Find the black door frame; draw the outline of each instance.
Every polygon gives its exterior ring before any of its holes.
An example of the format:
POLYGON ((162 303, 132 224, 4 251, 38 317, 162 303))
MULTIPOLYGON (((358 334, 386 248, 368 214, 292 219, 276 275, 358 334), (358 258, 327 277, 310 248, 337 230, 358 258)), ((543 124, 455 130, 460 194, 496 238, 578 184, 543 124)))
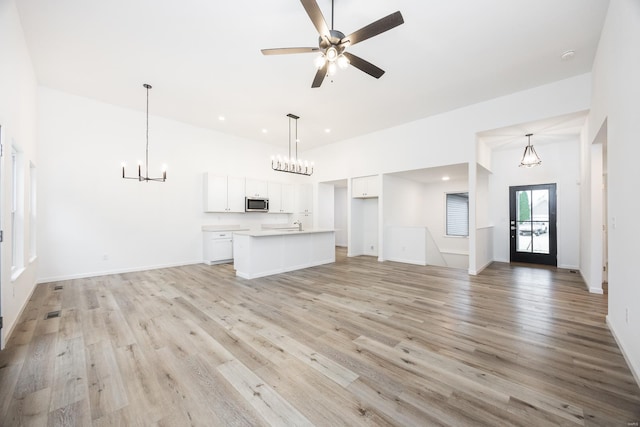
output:
POLYGON ((521 262, 557 266, 557 226, 556 222, 557 212, 556 183, 549 184, 513 186, 509 186, 510 214, 510 262, 521 262), (518 191, 537 190, 543 190, 545 189, 549 191, 549 225, 548 229, 549 243, 549 254, 522 252, 517 252, 516 247, 518 237, 517 232, 517 217, 516 219, 517 205, 516 194, 518 191))

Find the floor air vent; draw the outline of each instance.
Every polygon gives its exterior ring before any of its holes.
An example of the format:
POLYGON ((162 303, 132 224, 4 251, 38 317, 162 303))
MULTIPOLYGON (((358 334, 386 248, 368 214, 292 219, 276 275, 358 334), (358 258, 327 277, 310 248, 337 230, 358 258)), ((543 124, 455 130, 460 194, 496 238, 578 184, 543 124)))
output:
POLYGON ((48 312, 45 317, 45 320, 49 320, 48 319, 60 317, 60 310, 55 311, 49 312, 48 312))
POLYGON ((56 285, 54 288, 54 290, 62 290, 63 288, 63 286, 61 285, 56 285))

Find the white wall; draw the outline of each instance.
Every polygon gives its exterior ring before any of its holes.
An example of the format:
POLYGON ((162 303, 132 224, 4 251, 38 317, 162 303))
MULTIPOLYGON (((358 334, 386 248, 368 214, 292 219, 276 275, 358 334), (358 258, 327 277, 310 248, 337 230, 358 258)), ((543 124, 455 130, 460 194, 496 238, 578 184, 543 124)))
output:
POLYGON ((384 225, 389 226, 393 225, 398 226, 425 226, 425 220, 426 210, 425 199, 423 196, 423 184, 410 180, 390 175, 383 175, 383 193, 385 197, 384 212, 384 225))
POLYGON ((499 128, 585 110, 589 108, 591 82, 589 73, 477 104, 476 104, 395 127, 317 148, 304 153, 305 157, 315 159, 316 167, 313 177, 318 183, 354 177, 372 175, 463 163, 475 163, 476 151, 476 132, 499 128))
MULTIPOLYGON (((314 158, 317 166, 313 178, 319 182, 331 181, 354 177, 389 173, 463 163, 476 164, 476 156, 483 166, 491 166, 484 146, 478 149, 476 138, 478 132, 510 126, 517 123, 525 123, 589 109, 591 90, 591 74, 585 74, 469 106, 402 125, 310 150, 303 155, 308 158, 314 158)), ((470 269, 476 270, 483 266, 477 266, 475 230, 475 210, 473 210, 469 243, 464 246, 469 248, 470 269)), ((476 187, 469 188, 471 202, 476 200, 476 187)))
POLYGON ((522 148, 494 151, 492 160, 493 174, 489 176, 490 190, 491 221, 494 225, 494 261, 509 262, 510 254, 509 207, 509 186, 556 183, 557 199, 557 233, 558 267, 580 269, 580 144, 579 139, 571 137, 564 141, 555 141, 551 144, 536 144, 535 138, 531 141, 542 160, 542 164, 534 168, 522 168, 518 166, 522 153, 522 148))
POLYGON ((335 237, 336 235, 336 246, 347 247, 348 241, 348 216, 347 214, 348 210, 347 201, 348 203, 347 187, 338 187, 334 189, 334 226, 336 230, 335 237))
MULTIPOLYGON (((463 193, 469 191, 468 185, 468 181, 466 180, 457 180, 443 181, 431 184, 424 185, 422 196, 423 194, 424 203, 427 208, 424 214, 424 223, 430 232, 441 253, 447 258, 446 254, 462 254, 467 255, 469 251, 469 239, 466 237, 454 237, 446 235, 446 193, 463 193)), ((466 268, 466 266, 455 265, 458 268, 466 268)))
MULTIPOLYGON (((609 307, 608 322, 634 372, 636 379, 640 382, 640 329, 640 283, 638 277, 638 250, 637 214, 640 210, 640 198, 635 197, 640 179, 640 169, 637 165, 637 160, 640 156, 640 77, 640 3, 636 0, 611 0, 593 67, 593 100, 588 121, 589 126, 587 141, 594 142, 605 119, 607 123, 607 142, 609 258, 609 307)), ((590 240, 593 246, 600 237, 592 235, 590 240)))
MULTIPOLYGON (((271 170, 269 158, 276 148, 150 115, 149 123, 150 175, 159 175, 162 163, 168 163, 168 177, 165 183, 122 180, 120 165, 124 159, 131 165, 144 158, 145 140, 145 112, 126 109, 40 87, 38 128, 41 165, 39 171, 40 219, 38 233, 41 259, 37 279, 42 281, 200 262, 202 258, 201 226, 207 224, 223 224, 287 222, 288 215, 255 213, 233 214, 203 212, 203 172, 208 171, 222 175, 244 176, 277 181, 287 180, 288 175, 271 170)), ((154 88, 150 94, 150 109, 153 110, 153 98, 162 96, 162 90, 154 88)), ((145 91, 140 85, 141 107, 144 108, 145 91)), ((130 165, 129 174, 135 173, 130 165)))
MULTIPOLYGON (((335 221, 334 217, 335 209, 334 205, 335 201, 335 189, 333 184, 319 183, 317 187, 317 198, 313 198, 319 202, 314 207, 313 212, 314 210, 316 220, 317 228, 330 229, 335 229, 335 221)), ((313 224, 304 224, 302 225, 309 228, 313 228, 313 224)))
MULTIPOLYGON (((475 181, 470 181, 470 187, 475 187, 475 193, 472 191, 469 192, 475 196, 473 202, 470 198, 470 214, 475 214, 475 220, 476 228, 470 230, 470 246, 474 246, 469 252, 475 255, 468 262, 470 274, 478 274, 494 260, 494 247, 493 243, 494 235, 493 219, 491 218, 490 191, 489 178, 491 174, 486 168, 479 164, 475 164, 475 181)), ((485 161, 484 164, 489 166, 490 162, 485 161)), ((473 169, 473 165, 469 165, 471 172, 473 169)), ((484 147, 484 143, 478 143, 484 147)))
POLYGON ((379 253, 378 243, 379 239, 379 209, 378 198, 369 198, 365 199, 359 198, 353 198, 350 200, 351 210, 351 238, 348 248, 348 255, 353 256, 364 255, 377 256, 379 253))
POLYGON ((0 159, 0 175, 1 218, 4 241, 1 246, 1 312, 4 319, 4 326, 0 340, 0 348, 4 346, 5 340, 16 325, 19 315, 29 298, 35 286, 37 259, 30 260, 30 228, 29 209, 30 187, 29 165, 31 161, 38 167, 38 159, 36 155, 36 100, 37 82, 14 1, 5 0, 0 3, 0 139, 4 147, 4 154, 0 159), (21 153, 24 196, 21 200, 24 214, 23 230, 25 239, 21 243, 25 270, 12 282, 11 271, 12 236, 11 221, 11 148, 13 144, 21 153))

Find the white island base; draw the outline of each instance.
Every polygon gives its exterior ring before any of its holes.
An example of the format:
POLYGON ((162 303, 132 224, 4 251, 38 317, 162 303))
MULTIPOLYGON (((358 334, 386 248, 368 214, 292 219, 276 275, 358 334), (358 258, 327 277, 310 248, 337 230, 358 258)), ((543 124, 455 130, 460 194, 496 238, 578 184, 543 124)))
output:
POLYGON ((255 232, 235 232, 233 242, 234 266, 237 276, 247 279, 251 279, 315 266, 335 262, 335 230, 276 231, 272 230, 255 232))

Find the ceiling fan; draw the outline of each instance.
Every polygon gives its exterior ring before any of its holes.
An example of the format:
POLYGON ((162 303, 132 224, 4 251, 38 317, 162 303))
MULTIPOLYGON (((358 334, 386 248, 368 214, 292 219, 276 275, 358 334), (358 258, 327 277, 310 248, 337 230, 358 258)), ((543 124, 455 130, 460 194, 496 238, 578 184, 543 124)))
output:
POLYGON ((376 21, 346 36, 342 32, 333 29, 333 0, 332 1, 332 28, 329 29, 316 0, 301 0, 302 5, 319 33, 319 47, 301 47, 264 49, 260 51, 265 55, 291 54, 320 52, 321 56, 317 58, 315 64, 318 69, 312 84, 312 88, 320 87, 326 75, 335 73, 336 67, 345 68, 350 64, 377 79, 383 75, 385 71, 365 60, 345 50, 349 47, 380 34, 404 23, 402 14, 398 11, 376 21))

